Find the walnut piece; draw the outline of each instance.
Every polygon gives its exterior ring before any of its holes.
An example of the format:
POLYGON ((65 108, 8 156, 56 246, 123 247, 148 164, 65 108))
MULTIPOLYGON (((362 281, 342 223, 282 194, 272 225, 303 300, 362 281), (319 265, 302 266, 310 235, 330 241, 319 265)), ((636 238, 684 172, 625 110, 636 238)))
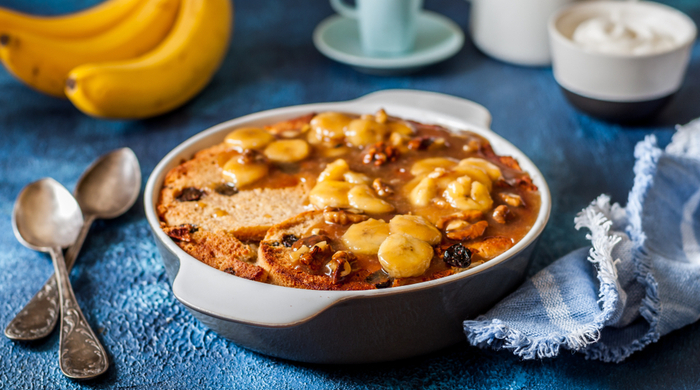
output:
POLYGON ((330 223, 343 225, 352 224, 364 221, 370 218, 366 215, 360 214, 356 214, 352 213, 342 210, 336 210, 332 209, 330 210, 324 210, 324 214, 323 212, 325 222, 330 223))
POLYGON ((362 160, 364 164, 372 164, 372 163, 376 166, 380 166, 390 162, 396 161, 400 155, 399 150, 395 147, 384 142, 378 142, 368 148, 366 153, 364 155, 362 160))
POLYGON ((383 197, 391 195, 395 192, 394 191, 391 186, 390 186, 386 183, 380 178, 377 178, 373 181, 372 186, 378 195, 383 197))
POLYGON ((356 256, 350 252, 344 251, 339 251, 334 253, 330 261, 326 265, 327 275, 329 275, 333 284, 338 284, 342 278, 350 274, 352 270, 350 262, 355 260, 356 256))
POLYGON ((445 234, 449 239, 462 241, 474 239, 482 236, 488 226, 488 221, 480 221, 474 224, 470 224, 463 222, 467 225, 461 227, 457 230, 450 231, 445 234))
POLYGON ((505 224, 510 214, 510 211, 507 206, 503 205, 499 205, 501 206, 496 207, 493 213, 493 217, 495 221, 501 224, 505 224))

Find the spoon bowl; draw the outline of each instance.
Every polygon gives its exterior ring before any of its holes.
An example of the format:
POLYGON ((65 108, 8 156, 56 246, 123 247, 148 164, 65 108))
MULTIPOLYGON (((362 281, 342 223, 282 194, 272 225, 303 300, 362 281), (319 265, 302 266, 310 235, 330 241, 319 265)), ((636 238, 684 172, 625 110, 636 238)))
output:
POLYGON ((100 219, 109 219, 117 217, 127 211, 134 203, 140 192, 141 174, 137 157, 130 148, 121 148, 102 156, 91 165, 80 178, 76 187, 75 196, 84 214, 93 216, 100 219))
POLYGON ((33 183, 23 189, 18 198, 13 210, 12 223, 15 235, 22 244, 32 249, 44 252, 48 252, 50 248, 64 248, 73 244, 78 237, 83 224, 83 216, 79 204, 65 188, 53 179, 47 178, 33 183))

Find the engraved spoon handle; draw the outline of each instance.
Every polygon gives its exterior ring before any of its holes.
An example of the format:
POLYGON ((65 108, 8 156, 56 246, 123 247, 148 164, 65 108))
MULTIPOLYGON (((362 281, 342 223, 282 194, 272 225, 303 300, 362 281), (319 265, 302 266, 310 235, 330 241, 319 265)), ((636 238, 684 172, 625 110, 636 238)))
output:
MULTIPOLYGON (((5 332, 6 337, 15 340, 37 340, 48 336, 54 328, 58 320, 59 314, 59 300, 58 287, 56 283, 55 275, 52 275, 38 292, 34 296, 17 314, 6 327, 5 332)), ((91 225, 96 217, 92 215, 86 214, 83 226, 77 240, 67 251, 65 257, 65 264, 69 274, 80 251, 91 225)))
POLYGON ((87 322, 75 298, 61 248, 52 248, 51 253, 60 299, 61 324, 60 329, 59 354, 59 365, 62 372, 68 377, 78 379, 85 379, 97 376, 105 372, 109 365, 106 352, 87 322))

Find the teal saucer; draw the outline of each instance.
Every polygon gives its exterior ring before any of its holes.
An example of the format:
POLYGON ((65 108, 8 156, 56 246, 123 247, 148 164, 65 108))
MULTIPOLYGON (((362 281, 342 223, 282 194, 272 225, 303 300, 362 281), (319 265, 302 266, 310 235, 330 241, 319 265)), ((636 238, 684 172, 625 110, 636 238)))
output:
POLYGON ((360 43, 358 25, 356 20, 336 15, 330 17, 321 22, 316 28, 313 34, 313 42, 316 47, 323 55, 334 60, 351 66, 360 72, 378 75, 390 75, 405 74, 417 71, 427 66, 450 58, 460 50, 464 43, 464 34, 460 27, 451 20, 435 12, 423 11, 418 18, 418 29, 415 45, 412 51, 396 56, 374 56, 363 53, 360 43))

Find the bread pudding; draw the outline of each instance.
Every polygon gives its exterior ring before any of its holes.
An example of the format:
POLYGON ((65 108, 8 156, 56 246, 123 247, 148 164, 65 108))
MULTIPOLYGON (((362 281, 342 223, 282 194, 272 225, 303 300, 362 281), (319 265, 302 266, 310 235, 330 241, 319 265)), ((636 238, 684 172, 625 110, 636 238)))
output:
POLYGON ((314 113, 261 128, 238 128, 229 133, 223 142, 199 152, 167 174, 157 207, 162 229, 186 252, 212 267, 248 279, 297 288, 335 290, 375 289, 416 283, 448 276, 481 264, 503 253, 524 237, 536 221, 540 205, 540 196, 536 186, 512 157, 496 155, 485 138, 467 131, 451 131, 443 127, 392 117, 381 109, 375 114, 358 115, 335 112, 314 113))

